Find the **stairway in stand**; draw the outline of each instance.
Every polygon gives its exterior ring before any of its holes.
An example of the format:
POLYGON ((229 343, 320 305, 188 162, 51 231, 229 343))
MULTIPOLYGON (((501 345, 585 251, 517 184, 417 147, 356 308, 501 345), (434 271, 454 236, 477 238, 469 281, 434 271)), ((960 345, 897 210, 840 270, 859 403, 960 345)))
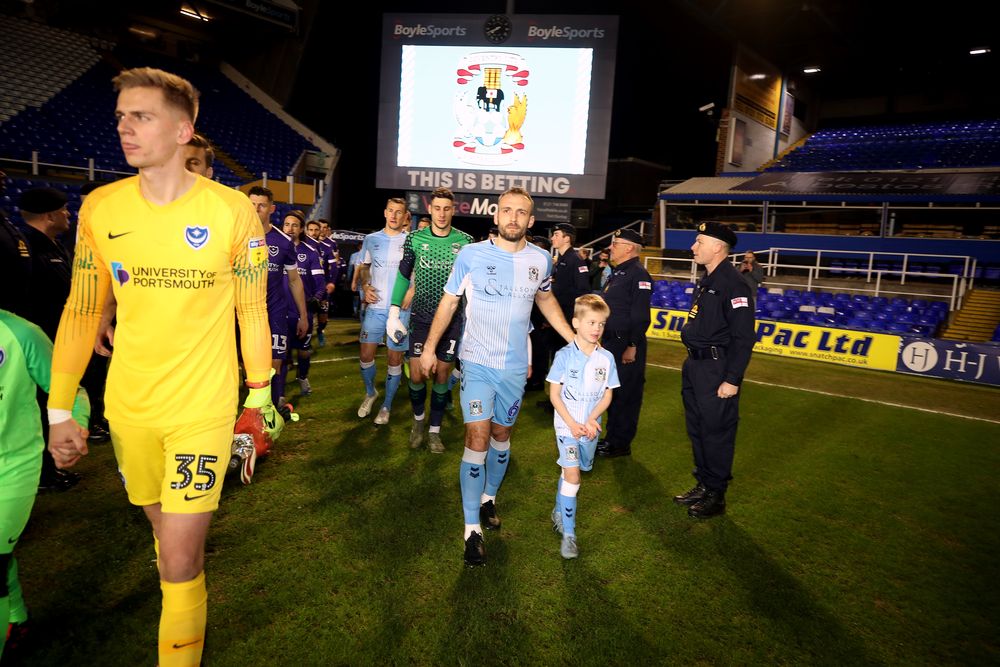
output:
POLYGON ((940 337, 944 339, 971 341, 990 341, 1000 319, 1000 290, 976 288, 972 290, 967 294, 962 308, 955 313, 950 322, 945 328, 940 337))

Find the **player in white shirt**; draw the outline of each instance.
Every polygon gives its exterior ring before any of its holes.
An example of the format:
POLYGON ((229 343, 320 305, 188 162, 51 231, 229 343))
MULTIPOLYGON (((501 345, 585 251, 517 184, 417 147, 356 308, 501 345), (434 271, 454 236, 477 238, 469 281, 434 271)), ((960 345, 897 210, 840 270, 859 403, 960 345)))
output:
MULTIPOLYGON (((386 336, 386 325, 394 283, 403 251, 403 244, 405 240, 406 208, 404 200, 400 198, 389 198, 384 213, 386 223, 384 229, 366 236, 362 246, 359 266, 365 279, 361 280, 367 305, 360 335, 360 363, 361 375, 365 385, 366 395, 358 411, 358 417, 363 418, 369 416, 378 394, 375 388, 376 367, 375 356, 378 345, 384 340, 387 347, 387 371, 384 402, 374 420, 376 424, 388 424, 392 401, 401 382, 403 358, 409 342, 405 336, 397 341, 386 336)), ((408 322, 409 310, 400 313, 400 319, 405 326, 408 322)))
POLYGON ((581 482, 581 471, 591 471, 601 426, 601 417, 611 402, 613 389, 620 386, 613 354, 598 346, 610 313, 609 307, 599 295, 585 294, 575 300, 572 324, 577 333, 574 341, 557 352, 546 379, 550 384, 550 398, 555 410, 554 421, 561 473, 552 519, 554 530, 562 534, 561 554, 565 558, 576 558, 578 554, 575 526, 577 510, 577 495, 581 482))
POLYGON ((461 300, 465 296, 465 327, 460 347, 463 374, 461 398, 466 429, 466 444, 460 470, 460 483, 465 523, 465 562, 468 567, 486 564, 482 529, 497 530, 501 524, 496 514, 495 499, 509 462, 510 434, 521 405, 528 367, 527 339, 532 303, 536 303, 556 331, 569 343, 574 335, 550 289, 552 261, 549 254, 526 241, 527 230, 534 222, 532 199, 527 191, 514 187, 500 196, 494 219, 499 229, 498 238, 464 246, 457 256, 421 354, 421 365, 425 374, 431 374, 437 365, 436 348, 461 300))

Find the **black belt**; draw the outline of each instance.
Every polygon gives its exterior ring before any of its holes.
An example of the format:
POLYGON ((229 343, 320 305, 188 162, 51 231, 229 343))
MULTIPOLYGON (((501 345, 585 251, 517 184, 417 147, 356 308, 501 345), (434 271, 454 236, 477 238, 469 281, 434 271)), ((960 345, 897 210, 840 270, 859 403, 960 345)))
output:
POLYGON ((690 358, 698 360, 711 359, 717 360, 725 357, 725 349, 715 346, 710 346, 710 347, 698 349, 696 348, 687 348, 688 354, 690 358))

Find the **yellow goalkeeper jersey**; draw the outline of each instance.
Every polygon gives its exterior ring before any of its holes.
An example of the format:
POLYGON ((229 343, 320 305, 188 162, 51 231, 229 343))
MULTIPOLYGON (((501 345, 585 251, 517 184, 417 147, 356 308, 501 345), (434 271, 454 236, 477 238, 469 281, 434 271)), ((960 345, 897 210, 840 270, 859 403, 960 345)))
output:
POLYGON ((135 425, 166 426, 235 414, 238 388, 235 313, 239 316, 243 359, 250 381, 268 380, 271 352, 266 306, 267 248, 259 219, 245 194, 198 176, 194 185, 178 199, 160 207, 142 197, 139 177, 132 177, 97 189, 87 197, 79 215, 79 238, 75 255, 71 293, 63 312, 55 344, 49 408, 69 409, 94 344, 107 289, 111 286, 118 305, 113 354, 107 381, 105 413, 109 421, 135 425))

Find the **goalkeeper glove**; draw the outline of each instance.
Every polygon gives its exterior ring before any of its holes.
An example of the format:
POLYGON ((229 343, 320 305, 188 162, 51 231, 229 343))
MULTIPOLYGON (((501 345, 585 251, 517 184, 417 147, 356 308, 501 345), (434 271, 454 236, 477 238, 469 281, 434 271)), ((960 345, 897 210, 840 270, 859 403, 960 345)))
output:
POLYGON ((284 420, 271 401, 270 385, 262 387, 249 389, 249 393, 244 403, 244 410, 238 422, 243 420, 245 415, 254 421, 260 419, 260 427, 272 442, 277 440, 284 426, 284 420))
POLYGON ((400 319, 400 307, 394 305, 390 307, 387 319, 386 328, 387 336, 396 343, 401 343, 408 333, 407 328, 400 319))

